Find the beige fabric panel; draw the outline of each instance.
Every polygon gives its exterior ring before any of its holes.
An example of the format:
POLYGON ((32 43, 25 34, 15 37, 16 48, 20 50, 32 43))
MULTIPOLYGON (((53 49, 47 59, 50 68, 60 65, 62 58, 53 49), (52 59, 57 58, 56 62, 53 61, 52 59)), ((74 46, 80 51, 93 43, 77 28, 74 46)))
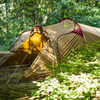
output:
POLYGON ((79 35, 76 33, 68 33, 70 34, 61 35, 63 36, 59 37, 58 42, 59 50, 61 59, 63 59, 64 56, 70 53, 72 48, 76 49, 78 46, 79 45, 83 43, 84 43, 84 41, 83 37, 79 35), (70 48, 71 48, 71 49, 70 50, 70 48))
POLYGON ((10 49, 10 51, 15 51, 28 39, 30 35, 31 30, 29 30, 24 32, 23 32, 14 43, 10 49))
POLYGON ((26 75, 25 73, 24 79, 34 77, 32 78, 40 77, 50 74, 50 70, 49 65, 52 65, 52 62, 56 63, 56 58, 54 54, 54 52, 50 45, 51 45, 51 42, 48 41, 42 49, 34 61, 30 67, 26 72, 26 75))
POLYGON ((98 28, 86 25, 82 24, 78 24, 80 25, 85 36, 87 42, 95 42, 100 40, 100 28, 98 28))
POLYGON ((67 19, 68 20, 64 20, 59 23, 52 25, 44 27, 44 28, 48 33, 52 39, 53 40, 55 40, 56 41, 59 36, 65 33, 69 33, 69 32, 74 30, 79 29, 79 27, 73 20, 67 19))

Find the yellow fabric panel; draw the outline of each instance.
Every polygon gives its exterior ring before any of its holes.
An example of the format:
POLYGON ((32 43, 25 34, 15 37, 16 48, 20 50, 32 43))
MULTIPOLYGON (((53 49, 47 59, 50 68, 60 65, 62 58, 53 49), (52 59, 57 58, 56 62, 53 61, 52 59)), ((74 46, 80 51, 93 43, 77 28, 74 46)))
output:
POLYGON ((53 61, 55 65, 56 63, 56 58, 54 54, 54 52, 50 45, 52 43, 48 41, 38 55, 30 67, 26 72, 26 73, 24 77, 24 79, 29 78, 33 77, 32 78, 40 77, 50 74, 50 69, 49 65, 53 65, 52 64, 53 61))
POLYGON ((78 46, 79 45, 83 43, 84 45, 84 40, 82 36, 81 36, 76 33, 68 33, 70 34, 61 35, 63 36, 59 37, 58 41, 59 51, 61 59, 63 59, 63 57, 71 52, 71 49, 69 48, 74 48, 75 50, 78 46))
POLYGON ((32 48, 31 52, 28 53, 30 54, 29 57, 30 63, 32 63, 41 50, 44 46, 47 41, 47 38, 43 35, 36 33, 34 35, 29 38, 29 42, 30 40, 29 45, 30 50, 33 46, 33 50, 32 48))
POLYGON ((35 33, 29 37, 23 44, 24 45, 21 45, 17 51, 3 64, 4 66, 11 65, 19 65, 27 54, 29 51, 29 54, 23 62, 23 64, 31 64, 34 60, 42 48, 45 44, 47 40, 47 38, 45 36, 38 33, 35 33), (32 49, 30 52, 31 47, 32 49))

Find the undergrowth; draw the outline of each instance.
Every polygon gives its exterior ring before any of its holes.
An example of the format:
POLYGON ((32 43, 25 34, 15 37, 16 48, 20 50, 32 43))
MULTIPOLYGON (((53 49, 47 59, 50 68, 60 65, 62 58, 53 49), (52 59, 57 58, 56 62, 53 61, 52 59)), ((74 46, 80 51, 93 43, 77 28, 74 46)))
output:
POLYGON ((44 100, 99 100, 100 98, 100 40, 99 42, 93 43, 88 45, 88 48, 87 46, 81 47, 83 46, 79 46, 77 50, 72 49, 72 51, 68 56, 67 54, 61 62, 61 63, 56 66, 50 66, 55 68, 55 73, 54 77, 48 76, 45 80, 44 82, 39 82, 35 81, 32 83, 36 83, 36 86, 40 87, 36 90, 32 90, 31 93, 32 97, 29 99, 44 100))

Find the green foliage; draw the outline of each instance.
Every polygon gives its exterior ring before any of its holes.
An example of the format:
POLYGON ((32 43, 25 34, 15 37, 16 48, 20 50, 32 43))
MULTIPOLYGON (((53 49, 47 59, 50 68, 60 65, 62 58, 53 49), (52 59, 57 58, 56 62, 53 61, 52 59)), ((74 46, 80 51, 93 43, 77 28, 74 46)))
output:
POLYGON ((77 49, 77 50, 72 49, 72 53, 69 53, 71 54, 65 56, 63 60, 61 62, 63 63, 61 63, 56 66, 54 66, 55 70, 55 75, 54 77, 48 76, 45 80, 44 82, 38 82, 34 81, 33 83, 36 83, 36 86, 39 86, 38 90, 35 93, 35 90, 33 95, 32 93, 32 98, 29 99, 53 100, 98 100, 97 97, 97 92, 100 91, 100 41, 98 41, 98 42, 90 44, 88 44, 88 49, 87 46, 80 45, 77 49))
POLYGON ((81 73, 80 75, 76 75, 72 74, 73 75, 68 75, 68 73, 59 73, 59 79, 58 77, 56 78, 49 78, 51 77, 46 78, 46 80, 45 81, 41 83, 37 82, 37 86, 41 86, 40 87, 38 90, 31 99, 36 98, 43 100, 67 100, 65 99, 70 100, 90 100, 90 99, 95 97, 96 95, 96 91, 100 85, 97 79, 92 79, 94 78, 91 74, 87 74, 81 73))
POLYGON ((100 27, 100 23, 99 25, 100 21, 100 10, 96 7, 90 6, 86 6, 85 3, 81 3, 83 4, 77 6, 77 8, 75 12, 76 12, 76 14, 74 18, 75 20, 81 23, 86 24, 91 26, 100 27), (92 8, 92 9, 91 10, 91 8, 92 8))
POLYGON ((98 0, 62 0, 21 0, 23 1, 17 0, 7 0, 7 3, 5 0, 1 2, 0 3, 0 44, 1 46, 8 42, 8 41, 13 39, 15 38, 24 31, 31 29, 36 25, 40 25, 44 26, 54 24, 59 22, 62 18, 69 17, 73 18, 76 21, 85 24, 97 27, 100 27, 100 1, 98 0), (7 5, 7 14, 6 11, 6 3, 7 5))

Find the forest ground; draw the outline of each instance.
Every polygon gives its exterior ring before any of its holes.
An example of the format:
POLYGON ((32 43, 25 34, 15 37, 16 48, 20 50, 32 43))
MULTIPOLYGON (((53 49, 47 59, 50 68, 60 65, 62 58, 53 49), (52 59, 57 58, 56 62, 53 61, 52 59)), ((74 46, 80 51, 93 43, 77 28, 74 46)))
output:
POLYGON ((21 80, 24 74, 27 69, 27 67, 20 67, 14 75, 10 81, 7 85, 5 85, 8 80, 14 72, 15 71, 17 67, 9 66, 4 66, 0 67, 0 100, 29 100, 30 95, 31 93, 31 89, 32 91, 35 87, 36 88, 32 81, 32 80, 24 81, 20 81, 19 82, 20 78, 21 80))

